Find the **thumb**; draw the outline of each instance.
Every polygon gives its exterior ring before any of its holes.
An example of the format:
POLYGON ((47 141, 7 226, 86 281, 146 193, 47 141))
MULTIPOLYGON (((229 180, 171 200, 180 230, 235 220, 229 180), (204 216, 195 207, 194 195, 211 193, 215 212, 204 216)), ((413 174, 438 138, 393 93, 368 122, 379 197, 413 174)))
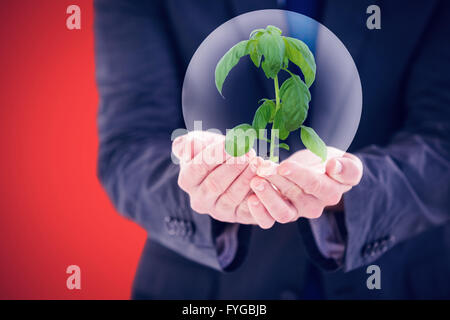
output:
POLYGON ((184 147, 185 141, 185 135, 184 135, 176 138, 172 143, 172 151, 175 156, 179 159, 181 159, 183 154, 184 147))
POLYGON ((193 159, 193 158, 210 144, 211 144, 222 137, 218 135, 208 136, 203 135, 203 132, 191 132, 187 134, 177 137, 172 143, 172 152, 179 160, 183 162, 187 162, 193 159))
POLYGON ((345 154, 343 157, 333 158, 328 161, 326 165, 326 172, 328 176, 337 181, 343 184, 349 185, 353 186, 358 184, 361 180, 363 168, 360 160, 356 156, 345 154))

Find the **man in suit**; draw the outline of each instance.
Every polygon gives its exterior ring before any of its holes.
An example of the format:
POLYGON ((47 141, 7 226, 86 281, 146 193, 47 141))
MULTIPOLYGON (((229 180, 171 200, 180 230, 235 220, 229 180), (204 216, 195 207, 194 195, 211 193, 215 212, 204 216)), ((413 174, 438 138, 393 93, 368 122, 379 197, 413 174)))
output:
MULTIPOLYGON (((382 30, 370 31, 365 26, 366 8, 373 3, 366 1, 287 1, 282 4, 272 0, 238 1, 113 1, 97 0, 95 4, 96 58, 97 78, 101 102, 98 119, 100 140, 99 177, 118 210, 148 230, 149 235, 136 276, 133 292, 133 298, 220 299, 386 298, 450 298, 450 280, 446 271, 450 269, 450 159, 450 47, 449 4, 445 1, 378 1, 382 14, 382 30), (171 132, 184 126, 179 96, 184 74, 190 59, 201 41, 220 24, 239 14, 259 9, 276 8, 280 6, 315 17, 335 33, 344 43, 354 58, 360 74, 364 98, 364 106, 359 129, 348 154, 328 162, 326 173, 310 179, 322 179, 320 185, 330 187, 337 199, 328 199, 324 205, 339 204, 324 212, 305 212, 304 200, 297 206, 278 210, 267 206, 278 194, 264 195, 259 183, 278 182, 251 176, 247 185, 253 192, 252 198, 242 199, 248 206, 248 221, 229 221, 211 208, 190 207, 194 189, 180 181, 207 178, 214 170, 201 177, 171 162, 171 132), (382 290, 368 290, 366 267, 371 264, 379 264, 382 274, 382 290), (251 202, 260 205, 259 210, 252 209, 251 202), (263 216, 270 220, 258 221, 263 216)), ((295 157, 304 157, 304 151, 287 162, 287 180, 303 191, 308 191, 303 179, 308 173, 295 166, 295 157), (288 175, 302 173, 301 178, 288 175)), ((220 137, 190 135, 174 141, 174 153, 179 155, 191 139, 222 144, 220 137)), ((247 169, 244 165, 236 176, 236 181, 247 169)), ((276 177, 283 176, 282 163, 276 177)), ((316 190, 308 190, 318 196, 324 195, 316 190)), ((205 188, 207 199, 212 188, 205 188)), ((256 90, 250 83, 248 91, 256 90)))

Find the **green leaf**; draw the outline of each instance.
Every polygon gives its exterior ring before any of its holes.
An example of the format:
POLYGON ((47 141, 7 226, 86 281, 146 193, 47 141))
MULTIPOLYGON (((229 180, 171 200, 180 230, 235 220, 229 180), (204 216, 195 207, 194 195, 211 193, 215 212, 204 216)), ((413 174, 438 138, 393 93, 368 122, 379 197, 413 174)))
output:
POLYGON ((313 129, 309 127, 305 126, 301 126, 301 139, 306 148, 318 156, 323 160, 321 161, 326 161, 327 157, 327 149, 325 144, 313 129))
POLYGON ((261 35, 265 33, 265 29, 256 29, 252 31, 249 36, 249 39, 255 39, 257 40, 261 35))
POLYGON ((283 61, 283 69, 287 69, 289 65, 289 60, 287 56, 288 55, 285 55, 283 61))
POLYGON ((264 101, 255 113, 255 114, 252 125, 253 127, 256 131, 258 137, 260 137, 259 129, 265 129, 268 123, 269 123, 273 116, 275 112, 275 104, 272 100, 266 99, 264 99, 264 101))
POLYGON ((278 136, 281 140, 285 140, 289 135, 289 131, 286 129, 282 118, 282 114, 281 109, 283 108, 280 108, 276 113, 274 117, 272 129, 278 129, 278 136))
POLYGON ((264 72, 267 78, 275 78, 278 73, 282 67, 285 53, 285 45, 283 39, 279 34, 266 32, 258 39, 258 51, 265 57, 261 65, 264 72))
POLYGON ((316 71, 316 65, 314 57, 312 53, 306 44, 300 40, 295 38, 287 37, 283 37, 284 41, 286 50, 286 54, 290 61, 297 65, 301 70, 304 76, 306 84, 309 88, 315 79, 316 71))
POLYGON ((268 25, 265 30, 265 31, 275 35, 280 35, 282 34, 282 30, 277 27, 272 25, 268 25))
POLYGON ((257 44, 257 40, 249 40, 247 46, 246 50, 248 54, 249 54, 252 61, 257 68, 259 68, 261 61, 262 55, 259 51, 257 44))
POLYGON ((279 147, 289 151, 290 149, 289 145, 288 145, 285 143, 281 143, 280 142, 279 147))
POLYGON ((215 83, 218 91, 222 95, 222 87, 224 82, 230 71, 239 61, 242 57, 248 54, 247 50, 247 46, 248 40, 245 40, 238 43, 225 53, 225 55, 221 58, 216 66, 215 73, 215 83))
POLYGON ((276 108, 276 104, 275 99, 271 99, 263 98, 264 99, 260 99, 259 103, 260 102, 270 101, 271 112, 271 116, 269 120, 269 123, 272 123, 275 115, 276 108))
POLYGON ((309 102, 311 98, 310 92, 304 82, 300 78, 299 76, 291 73, 291 77, 284 81, 280 89, 280 96, 283 104, 282 111, 284 126, 289 131, 293 131, 299 128, 303 123, 306 118, 309 106, 309 102))
POLYGON ((225 142, 225 149, 228 154, 232 156, 237 157, 241 156, 247 153, 253 146, 254 142, 256 138, 256 133, 254 129, 251 125, 247 124, 242 124, 237 126, 232 129, 227 131, 225 142))

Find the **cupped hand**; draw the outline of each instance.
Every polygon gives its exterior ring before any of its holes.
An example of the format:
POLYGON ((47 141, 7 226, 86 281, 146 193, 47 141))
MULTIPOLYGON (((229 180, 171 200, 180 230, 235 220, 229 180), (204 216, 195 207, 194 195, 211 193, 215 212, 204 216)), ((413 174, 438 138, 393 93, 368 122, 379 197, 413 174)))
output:
POLYGON ((253 193, 250 187, 250 180, 255 177, 255 168, 248 165, 250 161, 257 156, 254 150, 238 158, 230 157, 224 150, 225 136, 209 132, 195 131, 175 139, 172 145, 172 151, 180 160, 180 172, 178 178, 178 183, 181 188, 190 195, 190 203, 193 210, 201 214, 208 214, 216 220, 226 222, 248 224, 255 224, 255 220, 250 213, 247 203, 248 196, 253 193))
POLYGON ((313 219, 321 216, 324 208, 341 205, 342 195, 360 182, 363 170, 362 163, 356 156, 328 146, 328 159, 324 163, 308 150, 303 150, 296 153, 279 165, 258 158, 257 176, 252 179, 250 185, 255 194, 248 198, 249 210, 253 216, 263 220, 258 222, 269 229, 275 222, 286 223, 294 221, 301 217, 313 219))

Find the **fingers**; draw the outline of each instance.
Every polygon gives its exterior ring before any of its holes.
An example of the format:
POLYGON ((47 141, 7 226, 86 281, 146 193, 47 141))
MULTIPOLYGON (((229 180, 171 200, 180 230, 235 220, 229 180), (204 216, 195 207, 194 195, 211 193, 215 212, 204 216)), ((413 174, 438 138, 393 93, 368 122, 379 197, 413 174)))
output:
POLYGON ((290 161, 285 161, 277 168, 277 173, 294 183, 298 186, 306 193, 314 196, 320 200, 328 204, 335 204, 339 202, 342 194, 350 189, 351 187, 340 183, 333 180, 326 175, 304 167, 296 162, 290 161))
MULTIPOLYGON (((220 195, 216 203, 217 210, 224 211, 233 211, 240 204, 241 204, 250 191, 250 183, 251 179, 255 176, 255 174, 251 166, 247 164, 247 166, 243 171, 233 182, 228 188, 225 192, 220 195)), ((251 161, 251 158, 248 159, 251 161)))
POLYGON ((206 147, 203 151, 199 153, 191 160, 181 166, 178 181, 179 186, 184 190, 188 191, 197 186, 208 176, 208 174, 230 157, 225 151, 224 146, 224 141, 220 141, 206 147))
POLYGON ((326 166, 326 172, 328 176, 337 181, 343 184, 352 186, 357 185, 360 181, 362 176, 363 168, 361 161, 355 156, 350 154, 346 154, 342 157, 336 158, 329 160, 326 166))
POLYGON ((182 151, 184 147, 185 140, 185 136, 187 135, 183 135, 176 138, 172 143, 172 151, 177 158, 180 159, 182 158, 182 151))
POLYGON ((222 135, 206 131, 193 131, 186 134, 178 137, 173 141, 172 146, 172 151, 176 157, 180 159, 182 162, 186 162, 192 160, 197 154, 203 150, 209 145, 215 142, 221 141, 226 138, 222 135))
POLYGON ((276 169, 278 165, 272 161, 268 160, 264 160, 258 157, 256 163, 257 168, 256 172, 258 176, 264 177, 271 176, 276 174, 276 169))
POLYGON ((248 207, 252 217, 254 220, 254 222, 264 229, 268 229, 272 227, 274 225, 275 221, 272 217, 268 212, 265 207, 259 200, 257 196, 253 194, 248 199, 247 204, 248 202, 248 207))
POLYGON ((235 221, 236 223, 245 224, 256 224, 256 223, 252 215, 248 206, 248 200, 249 196, 248 195, 239 205, 236 210, 236 217, 235 221))
MULTIPOLYGON (((218 209, 217 204, 219 197, 226 191, 248 166, 248 158, 247 155, 244 163, 229 164, 225 163, 214 169, 201 183, 197 188, 196 195, 207 207, 214 206, 218 209)), ((242 194, 236 194, 236 192, 227 192, 224 199, 228 201, 228 206, 233 209, 232 213, 236 207, 242 200, 248 192, 248 191, 242 194), (241 196, 240 202, 236 200, 241 196)))
POLYGON ((250 185, 253 191, 264 206, 272 217, 274 219, 278 222, 283 223, 289 222, 296 217, 297 210, 288 202, 281 197, 280 193, 275 190, 268 181, 264 179, 259 177, 254 177, 251 182, 250 185))
POLYGON ((277 175, 272 175, 265 178, 274 185, 280 192, 284 197, 288 199, 297 210, 297 214, 293 220, 303 217, 313 219, 320 217, 323 211, 324 205, 322 201, 311 195, 307 194, 300 189, 297 185, 285 178, 281 176, 277 175))

